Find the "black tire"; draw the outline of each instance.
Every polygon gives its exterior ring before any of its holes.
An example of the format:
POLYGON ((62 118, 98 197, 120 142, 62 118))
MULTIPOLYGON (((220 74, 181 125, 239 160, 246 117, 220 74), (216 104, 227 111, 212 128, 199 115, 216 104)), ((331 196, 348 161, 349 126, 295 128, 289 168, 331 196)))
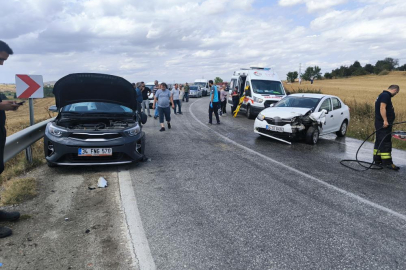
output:
POLYGON ((348 128, 348 124, 347 120, 344 120, 341 126, 340 125, 340 130, 336 132, 336 135, 339 137, 344 137, 346 134, 348 128))
POLYGON ((255 117, 252 112, 251 106, 249 105, 247 105, 246 112, 247 118, 250 119, 254 119, 255 117))
POLYGON ((47 160, 47 163, 48 167, 56 167, 57 165, 47 160))
POLYGON ((313 127, 313 126, 309 128, 306 133, 306 139, 305 137, 306 143, 307 143, 311 145, 315 145, 318 141, 319 137, 319 131, 317 127, 313 127))

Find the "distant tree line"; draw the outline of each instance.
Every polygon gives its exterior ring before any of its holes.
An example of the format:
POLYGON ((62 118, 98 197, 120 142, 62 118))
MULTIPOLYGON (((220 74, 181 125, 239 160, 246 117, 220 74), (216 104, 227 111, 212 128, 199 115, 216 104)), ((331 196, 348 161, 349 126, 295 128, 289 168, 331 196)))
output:
POLYGON ((54 97, 53 90, 53 86, 48 85, 43 87, 44 91, 44 97, 54 97))
MULTIPOLYGON (((352 76, 358 76, 372 74, 379 74, 383 75, 389 73, 387 72, 395 70, 402 71, 406 71, 406 64, 399 66, 399 62, 398 59, 390 58, 389 57, 382 60, 378 60, 375 65, 367 64, 362 67, 359 61, 355 61, 352 65, 348 66, 342 66, 324 74, 324 79, 340 78, 352 76)), ((317 65, 313 67, 308 67, 305 71, 301 76, 303 80, 322 79, 321 70, 317 65)), ((287 77, 287 82, 294 82, 298 78, 299 74, 295 71, 293 72, 288 72, 287 77)))
POLYGON ((378 60, 375 65, 367 64, 363 67, 361 65, 359 61, 355 61, 352 65, 348 66, 342 66, 324 74, 324 78, 329 79, 336 78, 340 78, 352 76, 358 76, 372 74, 387 74, 387 72, 395 70, 406 71, 406 64, 399 66, 399 62, 398 59, 390 58, 389 57, 382 60, 378 60))

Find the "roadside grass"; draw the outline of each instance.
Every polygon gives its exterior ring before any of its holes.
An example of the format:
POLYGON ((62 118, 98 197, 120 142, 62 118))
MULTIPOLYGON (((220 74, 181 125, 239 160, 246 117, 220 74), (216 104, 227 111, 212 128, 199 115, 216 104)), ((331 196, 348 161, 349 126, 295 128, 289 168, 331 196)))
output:
POLYGON ((302 88, 299 88, 295 89, 288 91, 290 94, 301 93, 307 93, 322 94, 322 93, 321 89, 302 88))
POLYGON ((0 194, 1 201, 1 205, 8 205, 17 204, 22 202, 28 199, 35 197, 37 193, 36 190, 36 180, 33 178, 15 178, 3 184, 0 194))
MULTIPOLYGON (((16 181, 16 177, 26 173, 39 165, 45 164, 43 148, 43 139, 41 139, 31 146, 32 148, 33 163, 31 164, 26 160, 25 151, 23 151, 16 156, 5 163, 5 170, 0 176, 0 186, 2 189, 10 182, 16 181)), ((7 137, 25 128, 29 127, 29 109, 28 102, 27 102, 16 111, 6 111, 7 121, 6 120, 7 137)), ((35 124, 55 116, 54 114, 48 111, 49 106, 55 104, 54 98, 47 98, 43 99, 34 99, 34 112, 35 124)), ((1 202, 3 202, 3 196, 7 196, 2 192, 0 195, 1 202)), ((21 191, 27 192, 23 188, 21 191)), ((14 194, 18 198, 18 194, 14 194)))

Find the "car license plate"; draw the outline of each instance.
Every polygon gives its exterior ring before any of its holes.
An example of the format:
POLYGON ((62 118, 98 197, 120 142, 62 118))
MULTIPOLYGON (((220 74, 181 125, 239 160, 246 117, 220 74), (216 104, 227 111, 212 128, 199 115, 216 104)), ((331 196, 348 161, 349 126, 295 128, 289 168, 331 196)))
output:
POLYGON ((78 151, 78 156, 111 156, 112 154, 112 148, 79 148, 78 151))
POLYGON ((270 131, 280 132, 284 132, 284 128, 280 126, 268 125, 267 124, 266 129, 270 131))

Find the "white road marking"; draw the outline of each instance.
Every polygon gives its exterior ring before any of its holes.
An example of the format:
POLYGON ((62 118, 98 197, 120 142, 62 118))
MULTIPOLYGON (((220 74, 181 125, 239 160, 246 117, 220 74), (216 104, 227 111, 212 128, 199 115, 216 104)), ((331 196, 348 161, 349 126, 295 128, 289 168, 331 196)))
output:
POLYGON ((127 228, 130 239, 132 246, 132 256, 134 261, 138 261, 138 266, 135 262, 136 269, 145 270, 155 270, 156 266, 151 253, 148 242, 142 223, 140 215, 138 210, 137 203, 129 171, 120 171, 118 174, 120 190, 121 200, 125 215, 127 228))
POLYGON ((315 177, 303 172, 291 167, 271 158, 253 150, 238 143, 232 140, 209 127, 198 119, 194 114, 192 110, 193 105, 198 101, 196 101, 191 104, 189 109, 190 113, 195 120, 203 126, 209 129, 217 135, 225 140, 246 151, 252 154, 258 155, 260 157, 267 160, 296 173, 308 178, 326 187, 336 191, 347 196, 367 205, 375 208, 395 216, 405 221, 406 221, 406 215, 404 215, 388 208, 368 200, 357 195, 353 193, 347 191, 325 182, 315 177))

